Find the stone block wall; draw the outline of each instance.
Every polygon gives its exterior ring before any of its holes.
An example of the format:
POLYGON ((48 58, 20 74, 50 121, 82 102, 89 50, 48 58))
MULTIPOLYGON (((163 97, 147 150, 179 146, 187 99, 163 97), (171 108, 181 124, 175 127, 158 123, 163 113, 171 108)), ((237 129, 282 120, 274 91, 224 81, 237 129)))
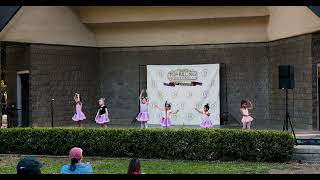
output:
MULTIPOLYGON (((222 73, 222 77, 228 81, 223 81, 227 87, 227 94, 225 93, 224 84, 222 84, 221 94, 222 104, 222 112, 229 111, 230 114, 239 121, 240 117, 239 108, 241 99, 251 99, 255 105, 254 115, 258 124, 269 119, 269 109, 268 72, 269 67, 268 50, 267 46, 262 43, 255 43, 251 44, 208 45, 173 46, 151 47, 119 48, 102 48, 100 52, 100 60, 101 84, 101 94, 107 98, 114 123, 126 124, 135 117, 138 111, 139 81, 139 65, 158 64, 206 64, 223 63, 226 67, 226 74, 222 73), (224 104, 225 100, 227 100, 227 104, 224 104)), ((140 74, 140 86, 142 86, 147 79, 140 74)))
POLYGON ((94 123, 94 118, 98 105, 97 100, 99 96, 99 82, 100 78, 98 69, 99 57, 98 51, 96 48, 74 47, 46 45, 36 45, 32 44, 30 47, 30 58, 31 62, 30 68, 31 72, 30 79, 30 98, 33 126, 51 126, 51 115, 50 100, 54 98, 54 121, 55 126, 63 126, 72 124, 71 118, 75 110, 73 97, 75 92, 80 93, 82 98, 84 112, 87 117, 84 123, 94 123))
MULTIPOLYGON (((221 112, 228 112, 234 118, 240 121, 239 105, 242 99, 251 99, 255 107, 253 111, 254 127, 260 128, 281 129, 285 113, 285 93, 278 88, 278 66, 286 64, 294 65, 295 71, 295 90, 289 90, 289 111, 295 127, 299 129, 318 129, 318 125, 317 65, 320 61, 320 34, 315 33, 264 43, 223 44, 219 45, 197 45, 175 46, 112 48, 92 48, 33 44, 8 51, 8 76, 11 84, 15 82, 14 72, 29 67, 30 71, 30 98, 33 126, 49 126, 51 121, 50 110, 50 99, 55 97, 54 109, 56 125, 66 126, 72 123, 71 117, 74 111, 73 96, 74 92, 78 92, 82 95, 84 106, 84 111, 88 118, 85 123, 92 124, 98 105, 96 100, 100 97, 106 98, 112 124, 129 124, 136 117, 139 107, 139 88, 146 88, 146 64, 211 64, 218 63, 222 64, 220 93, 221 99, 221 112), (19 59, 24 59, 21 64, 17 63, 19 59)), ((10 93, 15 93, 13 88, 10 93)))

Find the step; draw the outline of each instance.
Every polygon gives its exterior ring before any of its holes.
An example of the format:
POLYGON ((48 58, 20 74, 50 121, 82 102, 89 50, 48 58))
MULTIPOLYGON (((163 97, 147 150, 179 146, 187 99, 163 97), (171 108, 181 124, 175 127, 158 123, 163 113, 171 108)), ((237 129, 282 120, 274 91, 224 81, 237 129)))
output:
POLYGON ((294 147, 293 160, 313 161, 320 161, 320 146, 316 145, 298 145, 294 147))
POLYGON ((298 145, 294 147, 294 153, 310 154, 320 154, 320 146, 314 145, 298 145))
POLYGON ((309 138, 303 138, 305 139, 300 138, 297 138, 297 144, 300 145, 320 145, 320 139, 316 139, 312 138, 313 139, 309 138))
POLYGON ((316 162, 314 161, 320 162, 320 154, 293 154, 293 160, 300 161, 309 161, 313 162, 311 161, 316 162))

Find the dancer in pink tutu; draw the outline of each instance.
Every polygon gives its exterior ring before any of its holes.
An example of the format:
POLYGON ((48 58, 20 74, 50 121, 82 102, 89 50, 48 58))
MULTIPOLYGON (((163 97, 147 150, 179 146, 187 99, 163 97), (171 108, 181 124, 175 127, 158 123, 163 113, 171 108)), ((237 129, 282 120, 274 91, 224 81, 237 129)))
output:
POLYGON ((162 117, 160 121, 160 124, 162 128, 169 128, 171 125, 171 116, 172 114, 176 114, 180 111, 178 109, 176 112, 172 112, 171 108, 171 104, 166 101, 165 103, 165 107, 164 109, 159 107, 158 105, 155 105, 155 107, 162 111, 163 111, 163 113, 162 117))
POLYGON ((207 105, 204 105, 203 111, 201 111, 195 108, 195 110, 202 114, 202 121, 200 125, 201 128, 212 128, 212 123, 210 118, 209 107, 210 109, 209 104, 205 104, 207 105))
POLYGON ((76 93, 75 94, 74 99, 76 106, 75 104, 75 109, 76 111, 73 117, 72 118, 73 121, 75 121, 78 127, 82 127, 82 121, 87 118, 86 117, 82 111, 82 104, 80 94, 76 93))
POLYGON ((253 109, 253 107, 252 103, 248 100, 242 100, 241 103, 240 108, 240 112, 242 116, 241 122, 243 123, 243 129, 250 129, 251 127, 251 123, 253 120, 253 119, 250 115, 249 110, 253 109))
POLYGON ((148 98, 143 96, 142 95, 144 91, 143 88, 142 90, 139 97, 140 103, 140 112, 137 117, 136 116, 137 121, 141 122, 141 128, 147 128, 147 122, 149 121, 148 106, 148 98))
POLYGON ((95 118, 96 123, 102 127, 107 127, 107 123, 111 121, 110 120, 108 116, 108 110, 105 104, 105 98, 100 98, 99 101, 98 100, 100 106, 95 118))

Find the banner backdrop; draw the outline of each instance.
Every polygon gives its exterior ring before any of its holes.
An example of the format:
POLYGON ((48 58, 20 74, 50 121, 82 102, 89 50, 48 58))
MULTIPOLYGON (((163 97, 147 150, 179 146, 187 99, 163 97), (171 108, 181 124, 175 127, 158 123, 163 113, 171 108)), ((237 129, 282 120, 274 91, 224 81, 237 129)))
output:
POLYGON ((149 108, 150 119, 149 124, 159 124, 162 112, 153 105, 157 105, 164 108, 165 101, 171 102, 171 108, 173 111, 180 110, 177 114, 172 116, 172 125, 200 125, 201 121, 201 114, 196 111, 195 108, 202 110, 204 105, 208 103, 210 107, 211 119, 214 125, 220 125, 220 103, 219 92, 220 88, 219 75, 219 64, 204 64, 202 65, 147 65, 147 91, 149 99, 149 108))

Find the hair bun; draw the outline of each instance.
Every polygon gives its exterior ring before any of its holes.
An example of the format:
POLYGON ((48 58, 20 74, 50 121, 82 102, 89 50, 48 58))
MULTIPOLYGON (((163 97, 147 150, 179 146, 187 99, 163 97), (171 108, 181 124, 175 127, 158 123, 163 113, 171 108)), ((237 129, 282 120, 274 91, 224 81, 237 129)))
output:
POLYGON ((210 108, 208 103, 205 105, 203 106, 206 107, 208 110, 210 108))

